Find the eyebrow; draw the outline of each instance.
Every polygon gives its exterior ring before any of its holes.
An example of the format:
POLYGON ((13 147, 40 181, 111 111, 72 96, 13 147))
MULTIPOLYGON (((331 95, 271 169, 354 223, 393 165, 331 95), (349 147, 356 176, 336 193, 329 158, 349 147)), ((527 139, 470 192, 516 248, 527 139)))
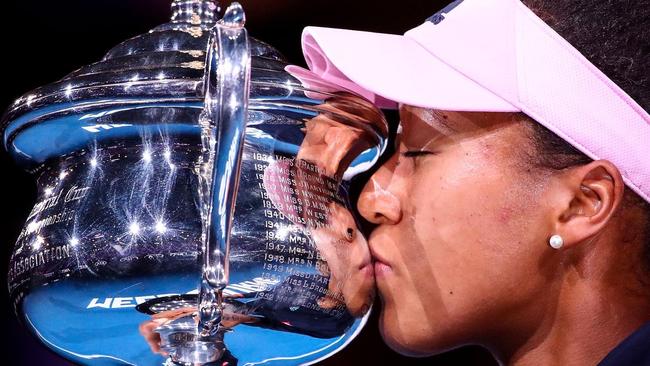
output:
POLYGON ((432 118, 433 117, 431 122, 435 123, 440 128, 449 132, 457 133, 459 131, 453 127, 449 120, 447 115, 442 112, 435 110, 431 109, 427 111, 431 114, 432 118))
MULTIPOLYGON (((430 108, 419 108, 418 107, 419 111, 409 111, 408 113, 414 120, 418 120, 423 123, 439 130, 444 133, 450 133, 455 134, 459 131, 453 126, 449 120, 448 116, 442 111, 430 108)), ((405 105, 400 104, 400 110, 405 105)))

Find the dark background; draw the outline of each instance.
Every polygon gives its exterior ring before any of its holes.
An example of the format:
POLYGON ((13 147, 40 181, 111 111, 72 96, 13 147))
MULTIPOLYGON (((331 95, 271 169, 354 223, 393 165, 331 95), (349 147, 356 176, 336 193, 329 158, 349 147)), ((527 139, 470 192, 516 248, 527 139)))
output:
MULTIPOLYGON (((106 51, 123 40, 146 32, 150 29, 169 20, 171 0, 81 0, 59 1, 12 0, 3 2, 0 12, 0 111, 4 111, 17 97, 33 88, 53 82, 79 67, 100 60, 106 51)), ((400 34, 419 24, 446 4, 445 0, 420 1, 412 0, 392 1, 353 0, 346 2, 315 0, 243 0, 248 19, 247 28, 252 36, 270 43, 282 52, 291 63, 303 64, 300 48, 300 34, 305 25, 315 25, 400 34)), ((3 148, 0 153, 1 211, 0 245, 2 245, 0 264, 0 293, 3 315, 2 363, 13 365, 71 365, 36 341, 18 322, 9 304, 6 276, 9 255, 25 220, 34 203, 36 187, 32 177, 15 166, 3 148)), ((409 365, 495 365, 488 353, 477 348, 460 349, 444 355, 422 359, 410 359, 397 355, 382 343, 376 324, 378 311, 375 313, 367 327, 349 347, 320 365, 392 364, 409 365)))

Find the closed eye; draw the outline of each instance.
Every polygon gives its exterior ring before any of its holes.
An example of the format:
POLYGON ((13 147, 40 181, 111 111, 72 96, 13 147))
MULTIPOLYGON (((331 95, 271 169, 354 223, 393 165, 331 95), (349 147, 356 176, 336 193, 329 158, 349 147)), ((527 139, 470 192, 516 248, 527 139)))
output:
POLYGON ((409 157, 413 158, 418 157, 429 155, 435 155, 435 152, 428 151, 422 150, 410 150, 412 151, 407 151, 402 153, 403 156, 405 157, 409 157))

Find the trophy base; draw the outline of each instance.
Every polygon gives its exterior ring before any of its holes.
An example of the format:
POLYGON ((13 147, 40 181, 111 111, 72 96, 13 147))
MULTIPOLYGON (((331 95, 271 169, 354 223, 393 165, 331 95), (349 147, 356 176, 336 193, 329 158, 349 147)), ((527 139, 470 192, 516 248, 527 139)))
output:
POLYGON ((155 316, 162 324, 153 330, 160 335, 160 350, 168 355, 172 365, 189 366, 198 365, 207 365, 221 360, 226 352, 226 347, 223 341, 224 333, 229 329, 220 325, 215 335, 208 338, 201 336, 198 331, 197 295, 175 295, 155 299, 141 304, 136 307, 138 311, 155 316))
MULTIPOLYGON (((93 281, 71 279, 32 289, 19 298, 18 307, 19 314, 24 314, 23 321, 35 335, 54 352, 76 364, 92 366, 111 365, 176 365, 168 354, 162 354, 161 349, 153 350, 142 332, 142 323, 149 323, 152 331, 162 325, 157 314, 148 314, 135 310, 136 304, 142 304, 148 300, 166 297, 170 294, 196 291, 196 278, 194 273, 173 275, 164 275, 93 281), (120 328, 120 333, 111 333, 120 328), (110 338, 105 334, 116 334, 110 338)), ((275 303, 261 304, 260 298, 226 298, 224 319, 229 321, 229 304, 239 307, 246 303, 246 308, 237 310, 237 314, 262 315, 255 323, 244 322, 224 333, 224 340, 227 350, 215 364, 221 366, 228 360, 228 366, 263 363, 268 366, 282 366, 288 364, 311 364, 328 357, 345 347, 361 330, 368 317, 357 319, 335 335, 327 338, 310 336, 305 329, 296 328, 297 322, 311 325, 328 323, 332 321, 322 317, 318 321, 295 319, 303 312, 264 307, 275 303), (293 329, 286 326, 285 320, 292 321, 293 329)), ((233 283, 235 287, 250 284, 249 280, 258 274, 245 270, 249 268, 235 263, 233 283)), ((196 309, 198 305, 195 300, 184 304, 196 309)), ((191 330, 197 329, 195 322, 191 330)), ((156 338, 156 345, 161 340, 156 338)))
POLYGON ((209 365, 218 361, 221 359, 225 352, 225 348, 220 347, 218 343, 202 341, 192 341, 170 346, 162 348, 170 354, 170 360, 173 365, 185 366, 204 365, 209 365))

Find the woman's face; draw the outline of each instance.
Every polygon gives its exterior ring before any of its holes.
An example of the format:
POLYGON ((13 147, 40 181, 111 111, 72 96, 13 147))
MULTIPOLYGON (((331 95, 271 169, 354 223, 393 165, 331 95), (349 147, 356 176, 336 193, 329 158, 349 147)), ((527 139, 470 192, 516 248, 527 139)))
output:
POLYGON ((550 180, 533 176, 526 164, 526 154, 530 151, 524 125, 511 114, 432 111, 413 107, 401 107, 401 124, 396 153, 374 174, 360 196, 358 209, 366 219, 378 225, 370 235, 369 244, 375 263, 375 276, 383 304, 380 327, 386 342, 399 352, 415 355, 436 353, 468 343, 483 343, 485 338, 499 336, 505 327, 527 326, 536 320, 531 311, 543 303, 549 252, 547 241, 552 228, 549 212, 544 205, 550 180))

